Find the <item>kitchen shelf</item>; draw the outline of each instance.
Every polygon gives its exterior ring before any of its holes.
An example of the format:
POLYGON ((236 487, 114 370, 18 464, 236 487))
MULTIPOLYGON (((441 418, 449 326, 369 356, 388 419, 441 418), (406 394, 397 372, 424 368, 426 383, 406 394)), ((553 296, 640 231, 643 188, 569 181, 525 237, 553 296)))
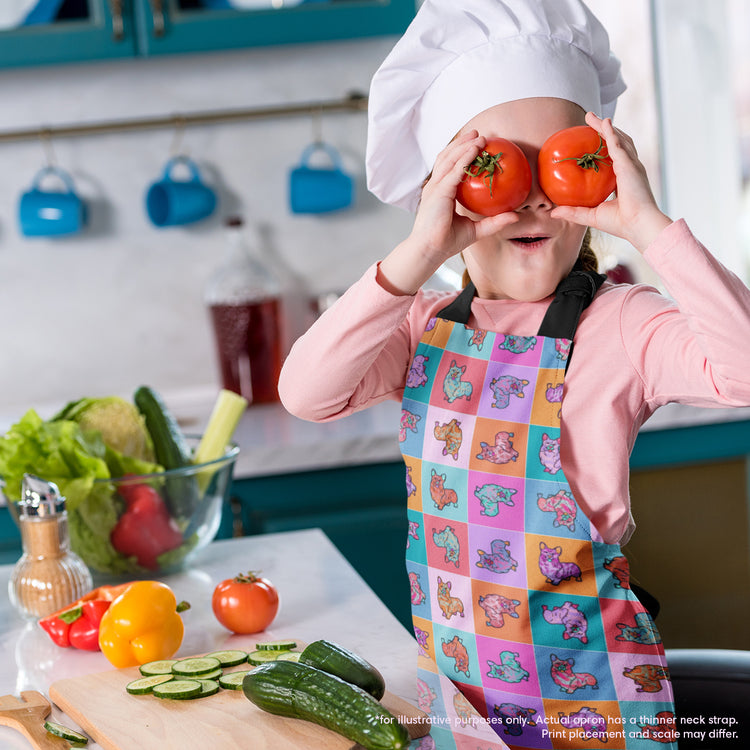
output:
POLYGON ((176 114, 152 117, 135 118, 34 128, 26 128, 9 131, 0 132, 0 143, 5 143, 40 139, 44 140, 105 134, 116 132, 137 131, 165 128, 179 129, 191 126, 199 126, 305 115, 315 117, 325 113, 367 112, 368 99, 363 93, 353 92, 341 99, 291 104, 176 114))

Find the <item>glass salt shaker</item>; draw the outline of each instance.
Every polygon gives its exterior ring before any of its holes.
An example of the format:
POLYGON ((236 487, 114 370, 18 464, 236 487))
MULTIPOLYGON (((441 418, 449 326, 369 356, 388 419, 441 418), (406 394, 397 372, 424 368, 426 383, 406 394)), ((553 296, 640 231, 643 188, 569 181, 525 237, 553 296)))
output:
POLYGON ((84 562, 70 547, 66 502, 56 485, 30 474, 25 474, 22 484, 22 498, 17 504, 19 526, 21 531, 23 554, 14 567, 9 583, 9 596, 12 604, 26 618, 44 617, 62 608, 81 597, 92 588, 92 577, 84 562))

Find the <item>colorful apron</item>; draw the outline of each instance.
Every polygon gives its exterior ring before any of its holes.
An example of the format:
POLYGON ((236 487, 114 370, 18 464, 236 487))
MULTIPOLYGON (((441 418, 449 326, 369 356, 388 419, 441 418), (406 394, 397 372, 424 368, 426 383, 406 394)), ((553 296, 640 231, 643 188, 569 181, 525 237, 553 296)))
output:
POLYGON ((422 656, 417 687, 421 706, 435 715, 449 715, 468 733, 472 706, 509 746, 521 748, 676 748, 673 697, 661 639, 649 614, 630 589, 628 564, 618 545, 605 543, 577 503, 564 476, 560 458, 560 416, 565 372, 580 314, 593 297, 603 277, 575 271, 560 284, 537 337, 514 336, 467 328, 474 288, 469 286, 427 326, 410 367, 404 394, 399 437, 406 467, 409 524, 407 555, 414 627, 422 656), (447 696, 445 675, 456 685, 447 696))

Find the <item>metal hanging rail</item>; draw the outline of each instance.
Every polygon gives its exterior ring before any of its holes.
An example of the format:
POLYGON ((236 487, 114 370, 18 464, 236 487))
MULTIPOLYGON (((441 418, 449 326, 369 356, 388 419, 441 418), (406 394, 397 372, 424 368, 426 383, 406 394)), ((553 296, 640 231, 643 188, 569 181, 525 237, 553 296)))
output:
POLYGON ((41 139, 48 140, 70 137, 173 127, 180 128, 191 126, 216 124, 303 115, 316 116, 323 113, 340 112, 361 112, 367 110, 368 97, 358 92, 353 92, 345 98, 335 100, 229 110, 221 110, 153 117, 149 117, 34 128, 30 128, 0 132, 0 143, 41 139))

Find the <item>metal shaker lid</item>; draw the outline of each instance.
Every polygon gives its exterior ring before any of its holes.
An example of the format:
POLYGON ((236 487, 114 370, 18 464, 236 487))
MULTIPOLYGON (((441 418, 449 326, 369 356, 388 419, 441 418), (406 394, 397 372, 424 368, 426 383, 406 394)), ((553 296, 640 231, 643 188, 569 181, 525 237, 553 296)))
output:
POLYGON ((18 504, 20 516, 52 516, 64 512, 66 503, 65 497, 61 495, 59 489, 56 484, 44 480, 34 475, 26 473, 23 477, 21 499, 18 504))

